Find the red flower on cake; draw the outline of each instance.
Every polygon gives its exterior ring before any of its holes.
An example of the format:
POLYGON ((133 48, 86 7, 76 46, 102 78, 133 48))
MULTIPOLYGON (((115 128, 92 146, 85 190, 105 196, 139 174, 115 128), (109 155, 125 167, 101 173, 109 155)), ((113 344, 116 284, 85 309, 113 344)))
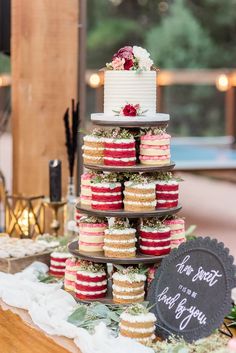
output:
POLYGON ((113 60, 117 58, 124 59, 124 70, 130 70, 134 65, 134 61, 133 48, 130 46, 126 46, 118 50, 118 52, 113 56, 113 60))
POLYGON ((137 116, 137 111, 138 107, 130 104, 125 105, 122 109, 122 115, 127 116, 137 116))

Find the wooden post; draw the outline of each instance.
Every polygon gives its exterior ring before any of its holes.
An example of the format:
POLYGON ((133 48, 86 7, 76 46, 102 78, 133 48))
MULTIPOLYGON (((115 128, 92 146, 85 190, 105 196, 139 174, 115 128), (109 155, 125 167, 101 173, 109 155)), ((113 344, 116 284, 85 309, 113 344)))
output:
POLYGON ((225 109, 226 109, 225 113, 226 119, 225 118, 226 126, 226 135, 229 135, 234 137, 234 146, 236 143, 236 87, 233 86, 226 91, 225 100, 225 109))
POLYGON ((15 193, 22 193, 26 195, 48 194, 48 163, 50 159, 61 159, 63 168, 63 194, 65 195, 68 174, 63 121, 63 115, 67 107, 71 105, 71 98, 77 99, 78 85, 78 18, 79 12, 78 0, 42 0, 38 1, 26 0, 12 0, 12 96, 13 138, 14 142, 13 149, 13 189, 15 193))

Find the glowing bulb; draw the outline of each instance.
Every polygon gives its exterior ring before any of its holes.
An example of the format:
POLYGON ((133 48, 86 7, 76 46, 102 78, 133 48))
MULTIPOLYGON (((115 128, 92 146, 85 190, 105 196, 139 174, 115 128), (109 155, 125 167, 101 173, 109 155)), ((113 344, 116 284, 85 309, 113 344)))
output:
POLYGON ((216 86, 218 90, 223 92, 228 90, 230 85, 229 80, 229 79, 226 74, 221 74, 221 76, 220 74, 216 80, 216 86))
POLYGON ((89 85, 93 88, 95 88, 99 86, 100 84, 100 77, 97 73, 93 73, 89 78, 89 85))

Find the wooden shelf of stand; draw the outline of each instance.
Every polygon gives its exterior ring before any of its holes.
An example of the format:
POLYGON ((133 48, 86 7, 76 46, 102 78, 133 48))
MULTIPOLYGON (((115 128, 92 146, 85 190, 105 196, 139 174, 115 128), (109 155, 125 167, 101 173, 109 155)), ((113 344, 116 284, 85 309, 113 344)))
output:
POLYGON ((172 160, 170 164, 161 166, 151 165, 137 164, 133 166, 110 166, 106 165, 90 164, 84 164, 84 167, 91 170, 101 171, 118 172, 164 172, 172 170, 175 166, 175 164, 172 160))
POLYGON ((89 206, 81 205, 79 202, 76 206, 76 209, 82 213, 85 213, 89 215, 93 215, 103 217, 118 217, 125 218, 123 217, 132 218, 141 218, 162 217, 169 215, 175 214, 181 210, 182 206, 179 205, 179 206, 171 208, 159 209, 152 211, 141 212, 133 211, 135 212, 129 211, 127 211, 123 209, 117 210, 101 210, 93 209, 93 208, 89 206))
POLYGON ((143 264, 152 264, 160 262, 165 256, 166 255, 159 256, 145 255, 138 252, 135 257, 131 258, 132 257, 125 258, 105 257, 104 253, 102 252, 87 252, 79 251, 78 246, 78 241, 74 241, 74 242, 69 243, 68 248, 71 254, 84 260, 85 260, 97 263, 105 263, 122 264, 133 265, 142 263, 143 264))

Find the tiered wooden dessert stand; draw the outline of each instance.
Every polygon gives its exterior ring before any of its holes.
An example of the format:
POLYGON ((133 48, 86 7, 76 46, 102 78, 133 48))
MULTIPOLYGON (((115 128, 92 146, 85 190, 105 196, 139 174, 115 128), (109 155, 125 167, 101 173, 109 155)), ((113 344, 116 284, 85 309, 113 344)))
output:
MULTIPOLYGON (((104 252, 91 252, 93 253, 79 251, 78 246, 78 242, 74 241, 69 246, 69 251, 76 257, 96 263, 119 264, 127 265, 144 264, 155 264, 160 263, 165 256, 154 256, 141 254, 138 249, 137 252, 136 257, 132 258, 119 258, 105 257, 104 252)), ((112 211, 95 210, 88 206, 84 206, 79 203, 75 207, 83 214, 104 217, 119 217, 139 220, 141 218, 148 218, 155 217, 159 218, 177 213, 182 208, 179 206, 172 208, 143 212, 137 212, 125 211, 124 209, 112 211)), ((134 165, 136 166, 119 167, 114 166, 96 165, 84 164, 85 168, 96 171, 123 172, 159 172, 157 171, 164 172, 171 171, 175 165, 173 161, 169 165, 161 166, 150 166, 139 164, 134 165)), ((154 122, 150 120, 150 122, 124 122, 120 121, 119 126, 129 129, 138 129, 144 127, 158 127, 167 125, 169 119, 166 118, 167 114, 160 114, 160 120, 154 122)), ((111 282, 108 286, 108 294, 106 298, 102 299, 86 301, 87 302, 99 301, 105 303, 113 304, 111 289, 111 282)), ((106 126, 117 126, 117 122, 115 125, 111 122, 105 121, 100 121, 96 120, 96 125, 106 126)))

